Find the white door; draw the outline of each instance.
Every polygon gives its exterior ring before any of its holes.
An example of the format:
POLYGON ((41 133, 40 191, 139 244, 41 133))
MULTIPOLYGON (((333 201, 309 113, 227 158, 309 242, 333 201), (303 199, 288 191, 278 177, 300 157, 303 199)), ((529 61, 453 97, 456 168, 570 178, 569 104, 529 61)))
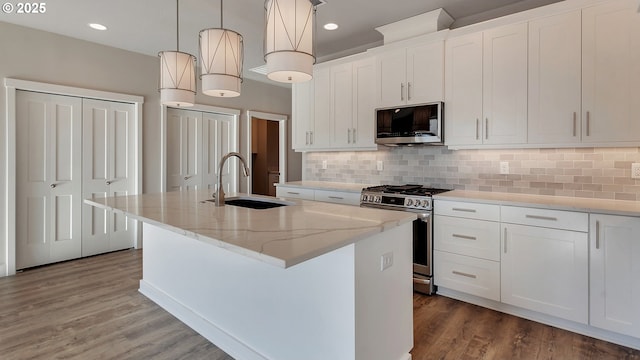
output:
POLYGON ((581 11, 576 11, 568 13, 547 17, 529 22, 529 78, 528 143, 539 144, 558 144, 579 143, 581 138, 581 11))
MULTIPOLYGON (((83 198, 113 196, 125 196, 135 193, 135 169, 134 165, 135 141, 135 109, 133 104, 87 99, 83 99, 83 165, 83 198)), ((84 204, 83 209, 83 226, 82 255, 86 256, 133 247, 135 239, 135 223, 124 215, 84 204)))
POLYGON ((81 158, 82 154, 81 147, 81 99, 71 97, 21 91, 16 91, 17 177, 16 256, 16 269, 19 269, 81 257, 81 158))
POLYGON ((526 142, 527 120, 527 106, 528 102, 527 91, 527 23, 509 25, 483 32, 483 92, 484 144, 521 144, 526 142))
POLYGON ((461 145, 482 144, 483 132, 482 108, 483 104, 483 83, 482 62, 483 40, 482 33, 474 33, 469 35, 450 39, 446 42, 445 93, 446 118, 445 125, 445 144, 450 145, 461 145))
POLYGON ((587 324, 588 318, 588 233, 512 224, 502 224, 501 283, 501 301, 508 304, 581 323, 587 324))
POLYGON ((611 1, 598 6, 583 9, 583 72, 582 76, 583 84, 582 100, 583 108, 583 142, 591 143, 599 142, 640 141, 640 122, 637 117, 640 112, 640 103, 637 98, 640 93, 640 15, 636 12, 639 4, 634 0, 611 1))
POLYGON ((590 231, 591 235, 590 252, 590 325, 604 329, 635 337, 640 337, 640 266, 640 242, 638 238, 640 231, 640 218, 632 217, 590 214, 590 231))
MULTIPOLYGON (((239 151, 238 130, 237 125, 232 115, 204 112, 202 115, 202 135, 203 133, 202 146, 203 150, 201 154, 202 160, 202 178, 201 187, 205 189, 210 189, 212 193, 217 190, 218 178, 219 177, 218 170, 220 160, 226 153, 239 151)), ((234 157, 228 159, 222 171, 222 180, 224 191, 227 194, 239 191, 239 171, 241 171, 239 160, 234 157)))
POLYGON ((172 191, 192 189, 196 190, 200 189, 203 180, 201 171, 202 155, 202 113, 198 111, 185 110, 172 108, 167 108, 167 134, 166 138, 167 184, 167 190, 172 191))

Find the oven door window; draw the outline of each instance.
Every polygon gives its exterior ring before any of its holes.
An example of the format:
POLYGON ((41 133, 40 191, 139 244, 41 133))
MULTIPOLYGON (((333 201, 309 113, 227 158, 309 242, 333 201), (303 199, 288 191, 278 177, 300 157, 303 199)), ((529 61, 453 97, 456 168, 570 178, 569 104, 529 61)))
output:
POLYGON ((430 227, 428 221, 416 220, 413 223, 413 260, 414 264, 423 266, 428 267, 430 266, 430 254, 431 246, 429 246, 430 236, 428 235, 429 227, 430 227))

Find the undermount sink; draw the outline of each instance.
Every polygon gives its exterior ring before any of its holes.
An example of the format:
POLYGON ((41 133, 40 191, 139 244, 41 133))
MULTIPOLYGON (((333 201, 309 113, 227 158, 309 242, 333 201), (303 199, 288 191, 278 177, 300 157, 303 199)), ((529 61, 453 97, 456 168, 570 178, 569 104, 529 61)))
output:
MULTIPOLYGON (((229 198, 225 200, 225 205, 237 206, 242 207, 254 209, 267 209, 279 207, 284 206, 292 205, 294 203, 279 200, 275 200, 259 198, 251 197, 237 197, 233 198, 229 198)), ((210 202, 215 202, 215 199, 204 200, 210 202)))

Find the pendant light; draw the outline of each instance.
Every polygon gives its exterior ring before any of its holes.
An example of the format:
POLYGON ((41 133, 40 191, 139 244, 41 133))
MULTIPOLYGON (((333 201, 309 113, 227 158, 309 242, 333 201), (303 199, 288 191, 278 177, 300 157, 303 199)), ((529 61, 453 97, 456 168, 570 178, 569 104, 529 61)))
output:
POLYGON ((264 56, 266 63, 267 77, 272 80, 280 82, 291 83, 307 81, 312 79, 313 67, 315 60, 313 45, 315 14, 315 8, 310 0, 265 0, 265 21, 264 56))
POLYGON ((161 103, 168 106, 184 107, 193 106, 195 102, 196 86, 196 80, 195 65, 196 59, 193 55, 179 51, 179 0, 176 0, 176 29, 177 27, 176 51, 165 51, 159 52, 160 62, 160 83, 161 103))
POLYGON ((224 29, 223 24, 223 0, 220 0, 220 28, 211 28, 200 31, 199 36, 201 68, 202 91, 205 95, 220 97, 235 97, 240 95, 241 91, 243 59, 243 36, 232 30, 224 29))

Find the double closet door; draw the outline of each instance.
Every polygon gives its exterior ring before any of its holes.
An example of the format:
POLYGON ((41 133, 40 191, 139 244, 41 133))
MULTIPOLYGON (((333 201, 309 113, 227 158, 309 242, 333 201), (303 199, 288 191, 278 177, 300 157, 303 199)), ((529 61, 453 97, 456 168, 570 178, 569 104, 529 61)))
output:
POLYGON ((86 99, 75 97, 23 91, 16 91, 16 125, 17 147, 16 178, 16 269, 24 268, 132 247, 135 233, 135 225, 124 218, 83 204, 83 199, 95 196, 108 196, 132 193, 135 189, 133 179, 134 170, 130 155, 135 147, 135 136, 134 105, 86 99))
MULTIPOLYGON (((174 191, 208 189, 212 192, 217 189, 219 161, 226 153, 238 151, 238 128, 234 115, 172 108, 167 108, 166 150, 167 182, 167 191, 174 191)), ((222 171, 222 182, 225 193, 238 192, 238 174, 240 164, 236 158, 232 157, 226 163, 222 171)))

